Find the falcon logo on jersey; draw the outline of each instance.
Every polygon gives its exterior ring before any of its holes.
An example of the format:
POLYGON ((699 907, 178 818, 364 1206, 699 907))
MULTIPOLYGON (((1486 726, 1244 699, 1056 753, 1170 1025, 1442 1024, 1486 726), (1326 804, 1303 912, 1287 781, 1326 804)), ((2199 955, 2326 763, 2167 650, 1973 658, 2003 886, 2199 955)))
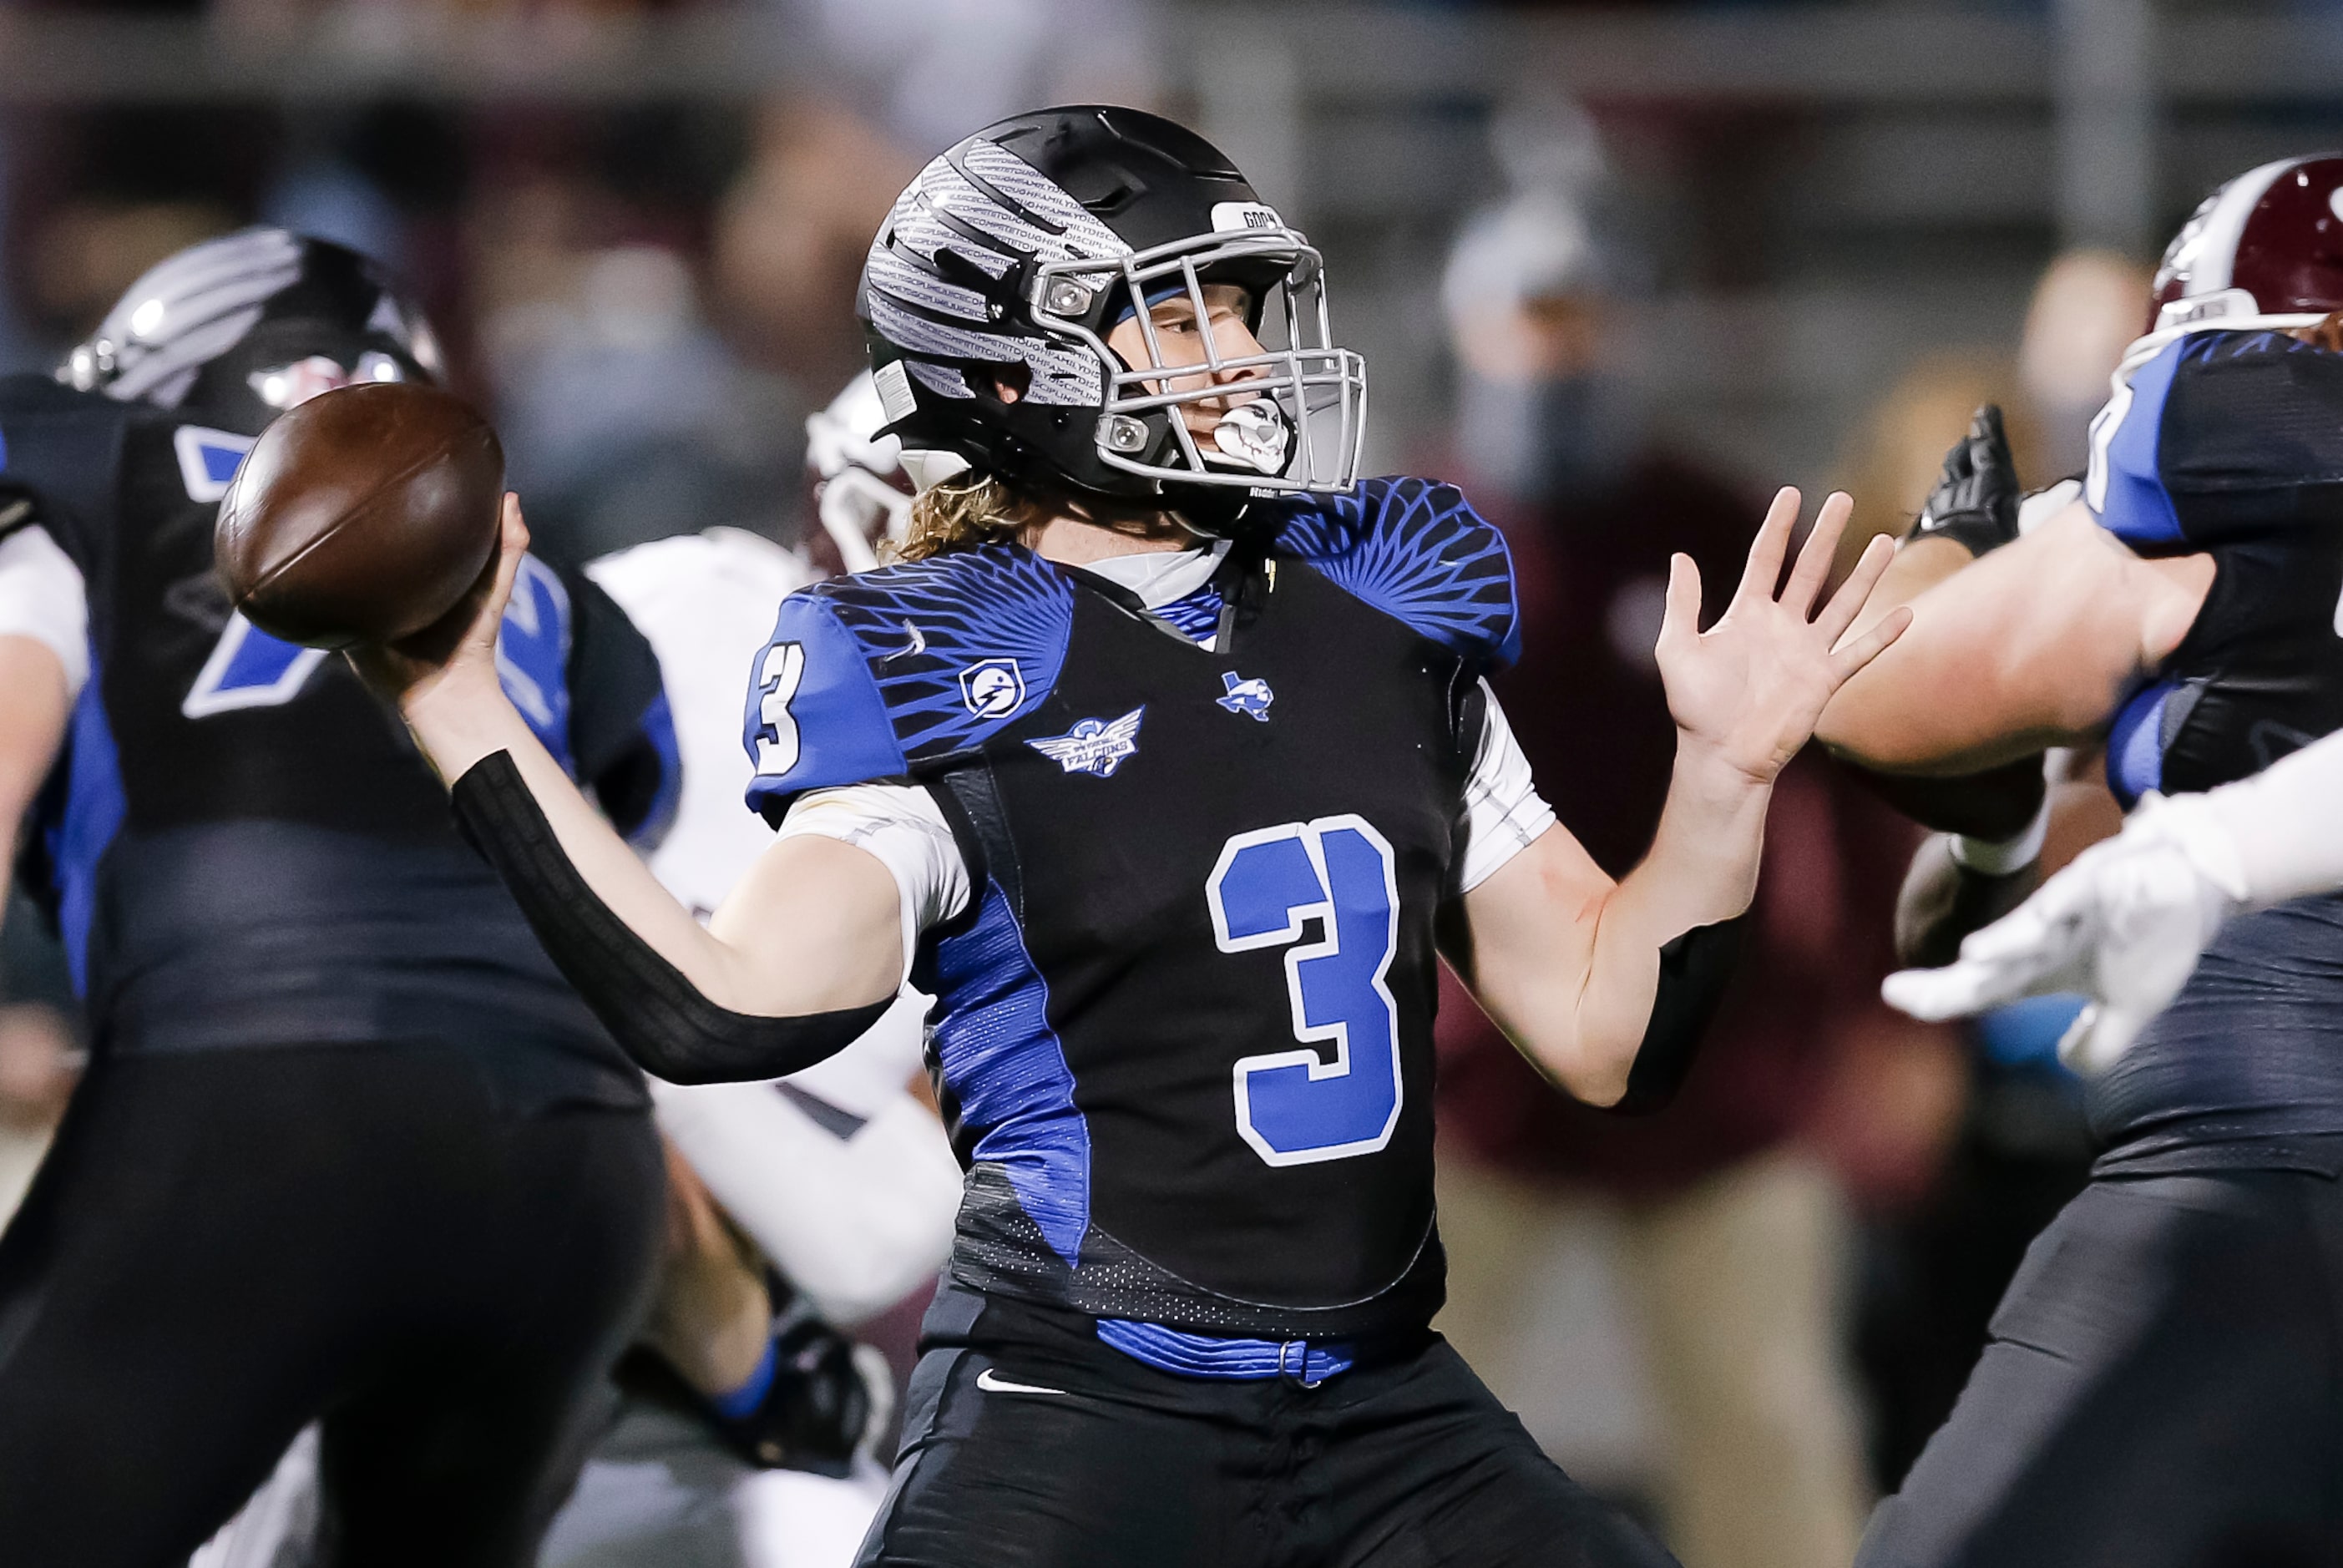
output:
POLYGON ((1014 658, 1001 658, 982 660, 960 670, 958 679, 967 711, 980 718, 1003 718, 1014 712, 1023 704, 1027 692, 1021 670, 1014 658))
POLYGON ((174 432, 174 447, 189 499, 206 505, 223 498, 244 458, 256 443, 256 438, 198 427, 182 426, 174 432))
POLYGON ((1222 674, 1226 695, 1215 700, 1216 704, 1232 713, 1247 716, 1258 722, 1267 722, 1269 709, 1274 699, 1274 693, 1265 680, 1259 678, 1242 678, 1234 671, 1222 674))
POLYGON ((1143 718, 1144 705, 1113 719, 1084 719, 1064 736, 1031 739, 1026 744, 1058 762, 1067 773, 1084 772, 1101 778, 1111 778, 1121 762, 1136 753, 1136 736, 1143 718))

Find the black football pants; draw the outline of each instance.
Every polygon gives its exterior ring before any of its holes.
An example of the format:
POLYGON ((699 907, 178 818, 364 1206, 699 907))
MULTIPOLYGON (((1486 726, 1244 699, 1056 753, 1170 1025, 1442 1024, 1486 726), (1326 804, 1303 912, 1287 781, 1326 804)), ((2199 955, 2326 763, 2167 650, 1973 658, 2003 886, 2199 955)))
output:
POLYGON ((1556 1468, 1443 1340, 1427 1333, 1405 1353, 1353 1369, 1309 1388, 1289 1379, 1207 1382, 1157 1372, 1094 1340, 1060 1334, 937 1346, 923 1353, 910 1387, 904 1440, 891 1491, 859 1561, 862 1568, 1661 1568, 1674 1562, 1658 1544, 1556 1468))
POLYGON ((2037 1237, 1992 1321, 1990 1340, 1953 1414, 1927 1445, 1897 1494, 1880 1505, 1857 1559, 1861 1568, 2331 1568, 2343 1564, 2343 1188, 2328 1177, 2283 1170, 2096 1180, 2037 1237))
POLYGON ((651 1281, 663 1225, 663 1162, 647 1114, 565 1108, 518 1120, 501 1115, 467 1060, 444 1048, 333 1046, 104 1057, 93 1065, 23 1209, 0 1241, 0 1560, 12 1568, 175 1568, 243 1503, 306 1422, 323 1416, 322 1472, 341 1563, 449 1567, 525 1564, 582 1462, 589 1401, 631 1331, 651 1281))

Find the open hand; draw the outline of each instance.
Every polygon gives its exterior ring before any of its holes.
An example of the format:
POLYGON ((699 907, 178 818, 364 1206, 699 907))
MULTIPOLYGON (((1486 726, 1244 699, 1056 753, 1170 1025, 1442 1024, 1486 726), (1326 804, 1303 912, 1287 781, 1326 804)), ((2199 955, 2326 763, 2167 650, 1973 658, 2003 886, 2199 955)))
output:
POLYGON ((517 495, 507 493, 502 506, 498 548, 472 586, 445 617, 429 628, 395 644, 362 644, 347 649, 347 658, 361 678, 377 693, 403 706, 423 699, 447 682, 479 677, 495 686, 497 644, 506 606, 529 538, 517 495))
POLYGON ((1796 488, 1779 490, 1753 543, 1740 586, 1722 618, 1704 633, 1698 628, 1702 588, 1696 565, 1684 554, 1672 557, 1666 609, 1655 652, 1681 749, 1704 751, 1754 782, 1768 785, 1810 737, 1824 708, 1839 687, 1895 640, 1910 622, 1909 608, 1899 608, 1843 647, 1838 646, 1894 555, 1886 538, 1874 538, 1849 579, 1815 612, 1815 608, 1853 503, 1843 492, 1828 497, 1783 589, 1775 591, 1802 499, 1796 488))

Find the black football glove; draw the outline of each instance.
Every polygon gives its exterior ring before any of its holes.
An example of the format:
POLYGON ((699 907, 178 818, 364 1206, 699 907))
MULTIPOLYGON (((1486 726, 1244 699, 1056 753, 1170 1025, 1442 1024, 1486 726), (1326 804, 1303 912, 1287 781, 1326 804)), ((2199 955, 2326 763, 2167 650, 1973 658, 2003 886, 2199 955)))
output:
POLYGON ((780 1307, 774 1322, 773 1345, 778 1365, 767 1393, 755 1409, 731 1418, 709 1409, 709 1422, 740 1456, 759 1468, 788 1468, 841 1477, 849 1473, 857 1449, 872 1429, 884 1422, 892 1391, 875 1391, 855 1354, 856 1342, 821 1319, 776 1275, 768 1285, 780 1307))
POLYGON ((1906 538, 1951 538, 1979 557, 2017 538, 2017 517, 2021 492, 1997 405, 1985 404, 1975 412, 1968 434, 1948 452, 1938 481, 1906 538))

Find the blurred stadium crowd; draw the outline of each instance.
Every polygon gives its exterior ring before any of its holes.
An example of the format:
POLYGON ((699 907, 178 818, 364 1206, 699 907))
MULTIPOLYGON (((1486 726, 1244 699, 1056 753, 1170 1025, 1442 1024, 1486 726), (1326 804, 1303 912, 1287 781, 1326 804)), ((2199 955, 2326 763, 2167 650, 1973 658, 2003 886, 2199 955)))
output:
MULTIPOLYGON (((0 114, 0 370, 53 363, 148 265, 192 241, 258 220, 337 239, 389 263, 432 311, 461 389, 493 411, 542 548, 578 561, 642 541, 729 526, 800 548, 813 533, 804 429, 861 360, 851 297, 864 249, 894 194, 932 150, 1004 113, 1040 103, 1111 100, 1194 115, 1199 102, 1167 44, 1184 18, 1151 0, 765 0, 793 59, 790 88, 758 104, 435 101, 19 106, 0 114)), ((1783 782, 1772 820, 1755 948, 1689 1092, 1657 1122, 1614 1123, 1549 1095, 1457 990, 1443 1012, 1443 1230, 1453 1264, 1445 1330, 1567 1469, 1653 1517, 1691 1568, 1847 1562, 1872 1498, 1894 1484, 1951 1405, 2025 1241, 2081 1182, 2088 1154, 2072 1087, 2048 1053, 2064 1016, 2019 1008, 1966 1033, 1909 1022, 1880 1003, 1894 898, 1915 834, 1845 775, 1809 756, 1783 782)), ((1658 276, 1764 262, 1664 221, 1658 164, 1726 170, 1740 121, 1715 108, 1611 115, 1525 84, 1457 113, 1475 171, 1428 246, 1395 226, 1388 242, 1424 265, 1417 295, 1344 294, 1349 269, 1377 266, 1375 225, 1353 218, 1329 253, 1337 323, 1403 351, 1376 365, 1384 463, 1453 477, 1509 534, 1523 578, 1529 653, 1498 690, 1556 811, 1614 874, 1648 839, 1668 770, 1671 732, 1651 656, 1669 550, 1690 552, 1720 594, 1775 482, 1843 483, 1869 532, 1900 528, 1977 402, 2001 401, 2029 485, 2079 467, 2087 423, 2145 309, 2146 267, 2121 249, 2059 248, 2046 225, 2012 225, 1992 241, 2037 274, 2024 316, 1981 308, 1965 337, 1908 333, 1896 360, 1850 392, 1868 415, 1805 440, 1835 462, 1769 470, 1664 407, 1670 375, 1643 304, 1658 276)), ((6 920, 0 1017, 0 1212, 14 1204, 74 1086, 75 1026, 61 962, 21 899, 6 920)), ((331 16, 351 29, 397 29, 406 13, 519 14, 530 28, 685 9, 669 0, 219 0, 212 25, 257 35, 331 16)), ((873 1331, 901 1362, 918 1312, 912 1302, 873 1331)), ((1715 225, 1738 221, 1731 200, 1685 209, 1715 225)))

